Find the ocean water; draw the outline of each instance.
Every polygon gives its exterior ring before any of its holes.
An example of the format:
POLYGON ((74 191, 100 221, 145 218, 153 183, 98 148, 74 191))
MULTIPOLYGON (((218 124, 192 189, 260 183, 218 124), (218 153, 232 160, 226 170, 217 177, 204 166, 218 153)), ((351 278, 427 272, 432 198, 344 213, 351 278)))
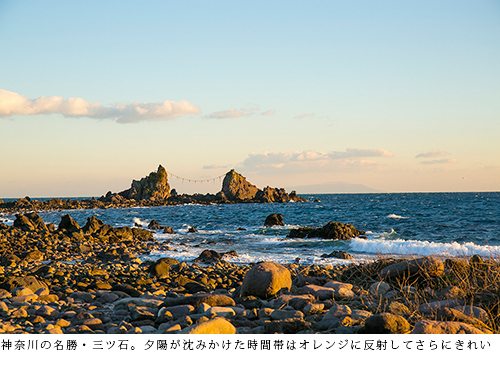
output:
MULTIPOLYGON (((299 257, 302 264, 329 264, 346 263, 345 260, 320 257, 334 250, 343 250, 354 256, 356 261, 371 259, 379 255, 426 255, 469 256, 476 254, 484 256, 500 256, 500 192, 483 193, 412 193, 390 194, 337 194, 301 195, 310 201, 306 203, 183 205, 147 208, 143 207, 120 209, 99 209, 44 212, 40 214, 46 223, 58 224, 62 215, 68 213, 83 227, 88 217, 93 215, 113 226, 133 226, 138 223, 145 227, 155 218, 160 224, 172 227, 176 231, 174 235, 155 233, 155 238, 161 242, 169 242, 172 250, 165 253, 153 253, 141 258, 152 259, 168 256, 183 261, 192 261, 206 248, 221 252, 235 250, 239 256, 230 260, 237 263, 248 263, 263 260, 285 263, 293 262, 299 257), (347 241, 338 241, 315 239, 291 239, 286 238, 291 228, 302 226, 320 227, 330 221, 348 222, 366 233, 367 239, 355 239, 347 241), (266 216, 272 213, 281 213, 284 217, 285 227, 263 227, 266 216), (189 227, 195 227, 199 233, 187 233, 189 227)), ((0 220, 12 225, 14 215, 0 214, 0 220)))

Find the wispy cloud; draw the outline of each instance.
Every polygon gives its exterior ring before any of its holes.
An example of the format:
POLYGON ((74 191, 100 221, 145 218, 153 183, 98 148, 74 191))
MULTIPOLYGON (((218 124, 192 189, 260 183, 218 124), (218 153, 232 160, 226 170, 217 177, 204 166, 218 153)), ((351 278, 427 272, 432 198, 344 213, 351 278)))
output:
POLYGON ((439 159, 427 161, 423 161, 420 163, 426 165, 439 164, 451 164, 456 163, 456 159, 452 158, 448 158, 450 159, 439 159))
POLYGON ((333 151, 325 153, 312 150, 287 152, 278 152, 250 153, 246 159, 238 167, 250 171, 262 171, 275 169, 279 169, 283 170, 288 169, 295 171, 300 170, 310 170, 316 168, 362 168, 360 167, 379 169, 383 167, 383 165, 375 161, 367 158, 384 157, 391 157, 394 155, 385 149, 359 149, 351 148, 344 151, 333 151))
POLYGON ((225 169, 229 167, 227 165, 223 166, 218 164, 214 164, 210 165, 206 165, 201 168, 207 170, 214 169, 225 169))
POLYGON ((415 156, 415 158, 432 158, 444 156, 449 155, 449 153, 442 151, 433 151, 429 152, 421 153, 415 156))
POLYGON ((32 99, 23 96, 17 93, 0 89, 0 117, 7 117, 15 115, 37 115, 60 114, 65 117, 78 118, 84 117, 94 119, 109 119, 114 120, 119 123, 137 123, 143 121, 157 121, 173 119, 184 115, 201 113, 197 106, 185 100, 177 102, 166 100, 160 103, 136 102, 125 104, 118 102, 111 106, 104 106, 100 103, 91 102, 80 98, 71 97, 67 99, 59 96, 43 97, 32 99))
POLYGON ((256 114, 259 110, 259 105, 253 104, 248 104, 248 107, 238 109, 232 108, 228 110, 215 112, 209 115, 205 116, 205 118, 210 119, 224 119, 244 117, 250 116, 256 114))
POLYGON ((276 110, 272 109, 270 110, 268 110, 260 114, 262 116, 269 116, 274 115, 276 114, 276 110))
POLYGON ((308 113, 306 114, 298 115, 293 118, 293 119, 297 119, 300 120, 306 118, 313 118, 315 115, 315 113, 308 113))

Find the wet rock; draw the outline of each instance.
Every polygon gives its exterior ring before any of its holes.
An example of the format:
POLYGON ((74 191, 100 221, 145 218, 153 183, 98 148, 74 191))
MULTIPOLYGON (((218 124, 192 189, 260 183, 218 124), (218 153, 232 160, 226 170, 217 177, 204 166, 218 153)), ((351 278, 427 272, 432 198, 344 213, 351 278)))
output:
POLYGON ((250 295, 266 299, 274 296, 281 291, 287 291, 291 288, 292 282, 290 272, 284 267, 278 264, 270 262, 264 262, 256 265, 246 273, 243 280, 241 292, 243 296, 250 295))
POLYGON ((280 226, 285 226, 285 224, 283 220, 283 216, 282 214, 278 214, 275 213, 268 215, 265 220, 264 225, 265 227, 280 226))
POLYGON ((234 250, 224 253, 219 253, 213 250, 203 250, 201 254, 195 259, 193 261, 195 262, 212 263, 220 261, 223 257, 238 257, 238 255, 234 250))
POLYGON ((305 227, 291 230, 288 236, 290 238, 320 238, 329 239, 348 240, 357 237, 364 234, 364 232, 358 230, 353 226, 347 223, 343 224, 339 222, 333 222, 331 221, 324 226, 320 228, 315 228, 305 227))
POLYGON ((354 259, 354 257, 344 251, 335 250, 328 254, 322 254, 321 257, 324 258, 328 258, 332 257, 340 259, 345 259, 347 260, 354 259))

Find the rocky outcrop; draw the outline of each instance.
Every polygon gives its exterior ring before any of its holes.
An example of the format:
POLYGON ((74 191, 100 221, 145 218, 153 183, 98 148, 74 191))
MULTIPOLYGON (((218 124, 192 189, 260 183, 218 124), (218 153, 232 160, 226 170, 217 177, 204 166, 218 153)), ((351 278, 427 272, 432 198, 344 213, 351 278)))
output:
POLYGON ((233 169, 227 173, 223 181, 222 189, 221 193, 227 200, 232 201, 244 201, 253 199, 259 190, 256 186, 247 181, 245 177, 238 173, 233 169))
POLYGON ((364 235, 365 232, 357 230, 355 227, 347 223, 343 224, 339 222, 330 222, 324 226, 320 228, 303 227, 301 228, 291 230, 288 236, 290 238, 322 238, 326 239, 347 240, 364 235))
POLYGON ((295 191, 292 191, 289 196, 283 188, 272 188, 268 186, 261 190, 246 180, 247 179, 233 169, 227 173, 223 181, 222 191, 217 196, 231 202, 260 202, 264 203, 281 202, 287 202, 291 201, 300 202, 306 202, 306 200, 298 196, 295 191))
POLYGON ((157 172, 152 172, 147 176, 138 181, 136 180, 132 180, 131 188, 121 192, 117 195, 129 200, 133 199, 138 201, 143 200, 161 201, 170 197, 170 186, 168 182, 168 175, 165 169, 162 165, 159 165, 157 172))

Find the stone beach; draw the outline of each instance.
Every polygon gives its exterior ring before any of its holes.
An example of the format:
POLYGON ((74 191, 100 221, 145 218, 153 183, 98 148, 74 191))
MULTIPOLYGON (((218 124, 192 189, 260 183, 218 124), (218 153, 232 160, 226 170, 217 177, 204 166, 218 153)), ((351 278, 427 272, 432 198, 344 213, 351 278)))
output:
MULTIPOLYGON (((325 265, 277 264, 268 262, 246 265, 231 263, 232 252, 222 254, 201 246, 199 259, 191 262, 180 262, 171 257, 153 261, 141 261, 142 256, 164 250, 174 250, 176 246, 168 241, 158 242, 149 230, 138 227, 112 227, 91 216, 83 227, 62 212, 60 225, 45 224, 37 213, 18 213, 13 226, 0 225, 0 333, 23 333, 192 334, 211 333, 263 334, 282 333, 291 334, 422 333, 498 333, 500 269, 497 261, 478 257, 453 259, 422 257, 406 260, 379 257, 366 264, 351 262, 341 265, 325 265)), ((349 225, 339 225, 340 229, 352 229, 349 225)))

